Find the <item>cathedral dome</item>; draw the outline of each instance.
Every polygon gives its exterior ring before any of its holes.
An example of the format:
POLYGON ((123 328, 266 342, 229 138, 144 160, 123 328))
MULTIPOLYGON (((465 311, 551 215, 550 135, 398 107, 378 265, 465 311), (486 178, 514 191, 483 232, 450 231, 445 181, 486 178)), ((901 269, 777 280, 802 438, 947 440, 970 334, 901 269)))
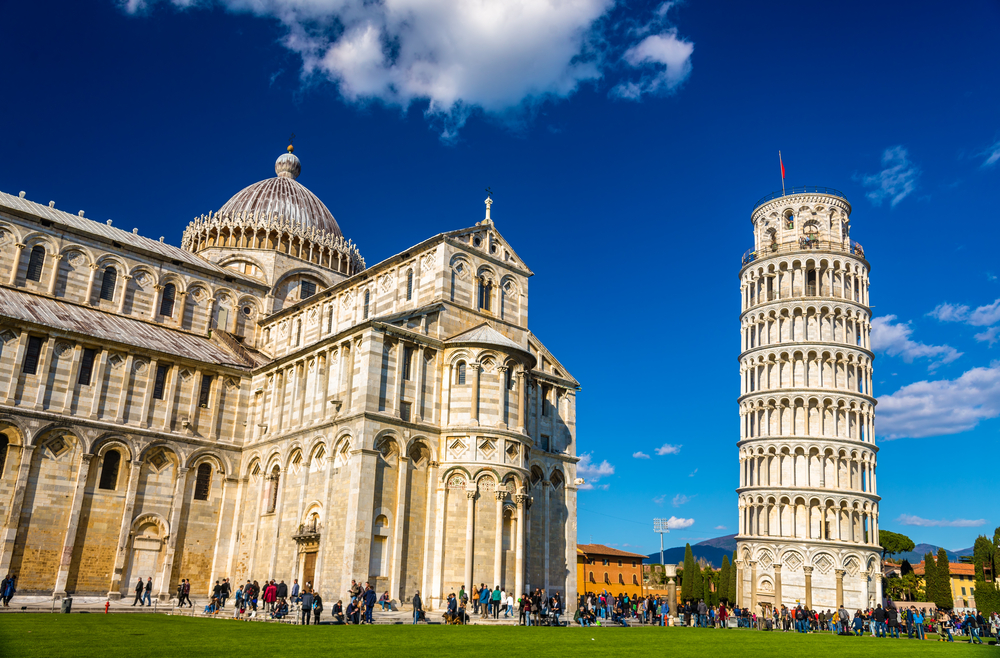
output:
POLYGON ((236 194, 220 208, 218 214, 224 217, 250 216, 261 217, 270 217, 276 214, 304 229, 314 228, 335 237, 342 237, 342 233, 333 215, 319 198, 296 180, 301 170, 301 162, 290 150, 278 158, 275 164, 276 177, 263 180, 248 186, 236 194))

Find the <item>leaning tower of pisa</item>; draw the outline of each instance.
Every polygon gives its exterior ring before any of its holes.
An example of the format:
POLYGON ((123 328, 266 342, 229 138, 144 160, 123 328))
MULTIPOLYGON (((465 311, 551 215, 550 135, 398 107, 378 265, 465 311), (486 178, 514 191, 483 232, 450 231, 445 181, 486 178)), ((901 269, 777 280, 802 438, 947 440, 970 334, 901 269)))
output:
POLYGON ((850 204, 842 193, 830 188, 797 188, 767 196, 755 205, 751 216, 755 245, 743 255, 741 272, 740 439, 739 528, 737 538, 737 604, 758 611, 778 605, 827 611, 844 604, 851 612, 882 601, 881 553, 878 544, 878 505, 875 444, 873 430, 872 353, 870 347, 869 264, 861 246, 850 239, 850 204))

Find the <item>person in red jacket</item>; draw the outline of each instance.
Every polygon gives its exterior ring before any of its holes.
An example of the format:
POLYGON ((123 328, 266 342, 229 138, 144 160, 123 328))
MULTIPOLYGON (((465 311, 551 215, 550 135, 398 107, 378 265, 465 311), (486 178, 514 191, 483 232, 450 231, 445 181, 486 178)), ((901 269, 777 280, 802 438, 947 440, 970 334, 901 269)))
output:
POLYGON ((273 612, 275 603, 277 596, 277 587, 272 579, 265 588, 262 599, 268 612, 273 612))

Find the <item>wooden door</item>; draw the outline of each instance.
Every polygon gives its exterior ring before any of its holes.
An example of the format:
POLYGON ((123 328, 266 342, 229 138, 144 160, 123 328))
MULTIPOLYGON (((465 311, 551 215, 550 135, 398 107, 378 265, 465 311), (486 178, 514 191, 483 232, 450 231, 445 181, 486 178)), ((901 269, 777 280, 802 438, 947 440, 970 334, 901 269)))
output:
POLYGON ((302 579, 303 587, 308 583, 312 584, 314 581, 317 552, 311 552, 304 555, 304 563, 302 579))

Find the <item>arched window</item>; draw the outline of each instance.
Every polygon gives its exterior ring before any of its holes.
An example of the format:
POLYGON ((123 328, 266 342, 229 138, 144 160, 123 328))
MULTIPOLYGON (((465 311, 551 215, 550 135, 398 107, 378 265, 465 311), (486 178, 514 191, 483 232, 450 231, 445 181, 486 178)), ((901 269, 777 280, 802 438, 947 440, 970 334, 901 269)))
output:
POLYGON ((638 579, 636 574, 633 574, 632 577, 632 584, 634 585, 638 585, 638 579))
POLYGON ((457 372, 456 381, 457 385, 466 385, 466 366, 465 362, 459 362, 457 366, 457 372))
POLYGON ((117 483, 121 457, 120 451, 115 450, 110 450, 104 455, 100 477, 99 488, 103 490, 115 490, 117 483))
POLYGON ((593 571, 590 571, 589 574, 589 582, 592 583, 596 583, 596 582, 593 571))
POLYGON ((36 281, 40 281, 45 257, 45 250, 43 246, 38 245, 32 248, 29 258, 26 276, 26 280, 36 281))
POLYGON ((5 470, 5 464, 6 458, 8 451, 9 440, 4 436, 0 435, 0 478, 2 478, 5 470))
POLYGON ((111 301, 113 302, 117 277, 117 271, 114 266, 107 266, 104 271, 100 293, 100 299, 111 301))
POLYGON ((406 300, 409 301, 412 299, 413 281, 413 271, 409 269, 407 273, 406 288, 406 300))
POLYGON ((364 295, 363 312, 363 319, 368 319, 369 314, 370 302, 370 291, 366 290, 364 295))
POLYGON ((160 308, 160 315, 171 317, 173 313, 173 310, 176 293, 176 286, 170 282, 164 288, 160 308))
POLYGON ((300 284, 300 299, 306 299, 314 295, 316 291, 316 285, 313 281, 302 280, 300 284))
POLYGON ((492 283, 484 277, 479 280, 479 309, 487 312, 491 310, 492 283))
POLYGON ((618 575, 618 583, 621 585, 625 585, 623 576, 620 572, 618 575))
POLYGON ((211 488, 211 478, 212 466, 207 463, 203 463, 198 466, 196 477, 196 481, 194 495, 195 500, 207 501, 211 488))
POLYGON ((608 573, 606 571, 604 574, 604 583, 609 584, 611 584, 611 581, 608 573))

